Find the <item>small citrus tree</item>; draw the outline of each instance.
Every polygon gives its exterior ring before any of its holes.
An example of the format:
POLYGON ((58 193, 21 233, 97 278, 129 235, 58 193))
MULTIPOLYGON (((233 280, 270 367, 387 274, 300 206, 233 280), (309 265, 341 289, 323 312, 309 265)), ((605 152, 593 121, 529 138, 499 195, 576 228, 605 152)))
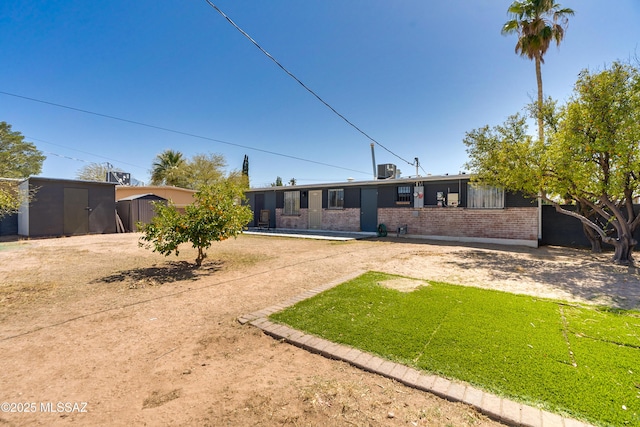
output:
POLYGON ((139 224, 139 228, 143 234, 139 245, 168 256, 173 253, 179 255, 179 246, 183 243, 191 243, 193 247, 198 249, 198 255, 195 261, 197 266, 201 266, 202 262, 206 257, 206 251, 214 241, 222 241, 238 235, 252 218, 252 212, 249 206, 241 204, 244 200, 244 188, 233 180, 230 179, 201 187, 199 191, 194 194, 195 202, 187 207, 182 215, 173 204, 155 203, 156 215, 149 224, 139 224))

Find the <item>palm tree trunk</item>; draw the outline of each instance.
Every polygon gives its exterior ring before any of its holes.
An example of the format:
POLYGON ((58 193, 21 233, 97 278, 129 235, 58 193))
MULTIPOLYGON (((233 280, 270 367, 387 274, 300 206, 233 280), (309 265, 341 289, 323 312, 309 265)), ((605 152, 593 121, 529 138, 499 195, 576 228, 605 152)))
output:
POLYGON ((538 88, 537 99, 538 106, 537 110, 538 130, 539 141, 544 143, 544 133, 543 110, 543 92, 541 70, 541 59, 539 55, 535 55, 535 63, 537 82, 537 90, 538 88))

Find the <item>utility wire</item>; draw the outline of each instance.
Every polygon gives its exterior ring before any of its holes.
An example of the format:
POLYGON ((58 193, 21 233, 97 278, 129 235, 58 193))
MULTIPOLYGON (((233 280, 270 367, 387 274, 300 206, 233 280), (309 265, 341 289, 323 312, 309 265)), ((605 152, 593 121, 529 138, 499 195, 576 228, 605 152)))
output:
MULTIPOLYGON (((116 159, 91 153, 86 151, 80 150, 59 144, 54 143, 44 140, 32 137, 25 135, 25 138, 31 140, 36 141, 55 146, 67 149, 107 160, 117 163, 126 165, 137 168, 146 170, 147 168, 142 166, 129 163, 116 159)), ((88 163, 97 163, 97 162, 76 158, 69 157, 51 152, 45 152, 45 153, 60 157, 83 162, 88 163)))
POLYGON ((342 119, 348 124, 371 141, 394 156, 410 165, 415 166, 415 163, 410 162, 395 153, 373 138, 335 109, 315 92, 306 85, 263 48, 248 34, 241 28, 211 1, 209 0, 204 0, 237 30, 261 51, 265 55, 271 60, 288 75, 292 78, 334 113, 342 119))
POLYGON ((348 168, 290 155, 238 144, 203 136, 145 123, 91 111, 55 103, 25 96, 15 94, 3 91, 0 91, 1 94, 53 106, 92 115, 133 124, 159 130, 181 135, 233 146, 264 153, 296 160, 311 163, 343 170, 369 175, 371 173, 348 168))

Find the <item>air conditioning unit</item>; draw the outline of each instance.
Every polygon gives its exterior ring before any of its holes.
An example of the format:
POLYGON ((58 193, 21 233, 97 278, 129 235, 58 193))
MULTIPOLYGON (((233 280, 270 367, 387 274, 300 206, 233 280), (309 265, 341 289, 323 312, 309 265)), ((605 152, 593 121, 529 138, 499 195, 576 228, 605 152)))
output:
POLYGON ((378 179, 386 179, 395 178, 396 176, 396 165, 392 164, 379 164, 377 167, 377 175, 378 179))
POLYGON ((111 171, 107 173, 107 182, 120 184, 121 185, 130 185, 131 183, 131 178, 130 173, 111 171))
POLYGON ((459 197, 458 193, 448 193, 447 198, 447 206, 452 207, 458 207, 459 203, 459 197))

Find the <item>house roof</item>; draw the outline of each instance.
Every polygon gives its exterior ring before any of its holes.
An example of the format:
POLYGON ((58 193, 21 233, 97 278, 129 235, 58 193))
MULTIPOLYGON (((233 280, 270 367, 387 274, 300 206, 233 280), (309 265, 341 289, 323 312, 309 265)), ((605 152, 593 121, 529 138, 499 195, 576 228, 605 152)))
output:
POLYGON ((21 180, 21 183, 27 181, 48 182, 71 183, 79 183, 97 185, 107 185, 114 186, 117 184, 106 182, 101 181, 81 180, 66 179, 56 178, 52 178, 33 176, 28 178, 21 180))
POLYGON ((119 199, 118 201, 126 201, 139 199, 147 197, 148 198, 154 198, 160 200, 168 200, 165 198, 152 193, 146 193, 144 194, 139 194, 133 195, 119 199))
POLYGON ((468 174, 457 174, 455 175, 425 176, 381 179, 362 181, 353 181, 315 184, 310 184, 290 186, 277 186, 258 188, 252 188, 246 191, 249 192, 282 191, 284 190, 303 189, 309 189, 355 187, 364 187, 371 186, 412 184, 430 182, 440 182, 464 180, 469 180, 472 176, 468 174))

